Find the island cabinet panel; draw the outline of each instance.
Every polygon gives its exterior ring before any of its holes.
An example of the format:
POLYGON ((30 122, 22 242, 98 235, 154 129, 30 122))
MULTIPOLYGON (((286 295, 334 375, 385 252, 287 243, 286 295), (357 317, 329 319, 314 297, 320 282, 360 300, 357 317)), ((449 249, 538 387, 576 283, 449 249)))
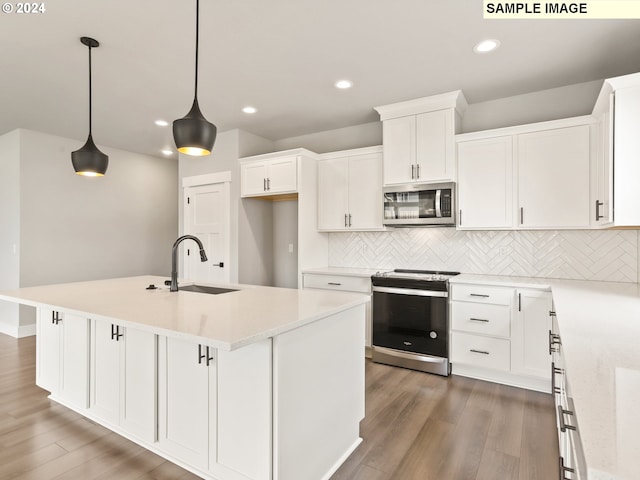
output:
POLYGON ((91 337, 91 368, 90 411, 105 421, 121 427, 125 431, 135 436, 151 442, 156 440, 157 411, 156 406, 156 384, 157 338, 154 334, 102 320, 92 320, 91 337))
POLYGON ((89 374, 88 370, 89 350, 89 322, 86 318, 45 308, 39 308, 37 315, 37 361, 36 384, 51 392, 52 396, 71 406, 81 409, 87 409, 89 398, 89 374))
POLYGON ((365 360, 363 356, 365 305, 360 305, 297 329, 285 333, 274 338, 274 479, 283 480, 316 479, 328 479, 360 442, 358 424, 364 417, 364 372, 365 360), (311 462, 309 452, 315 452, 311 462))
POLYGON ((158 425, 159 429, 158 442, 160 447, 171 456, 201 470, 207 470, 210 441, 215 442, 215 436, 209 437, 210 411, 216 409, 216 376, 215 361, 210 354, 215 350, 210 348, 207 355, 207 346, 178 338, 159 336, 159 391, 158 395, 159 417, 158 425))
POLYGON ((271 472, 272 417, 271 340, 265 340, 231 352, 218 350, 206 345, 176 338, 160 336, 159 341, 159 434, 158 443, 161 449, 175 459, 197 469, 199 473, 206 472, 215 478, 235 480, 269 480, 271 472))

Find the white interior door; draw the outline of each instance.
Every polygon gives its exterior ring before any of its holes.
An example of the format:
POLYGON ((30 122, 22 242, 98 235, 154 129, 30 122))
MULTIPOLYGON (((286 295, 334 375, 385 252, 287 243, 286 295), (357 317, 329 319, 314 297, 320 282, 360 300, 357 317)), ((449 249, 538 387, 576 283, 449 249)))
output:
POLYGON ((183 277, 190 280, 213 283, 226 283, 230 281, 229 253, 230 217, 230 186, 228 182, 222 182, 184 188, 184 234, 194 235, 201 240, 208 258, 207 262, 201 262, 197 245, 189 240, 182 243, 182 255, 184 268, 183 277))

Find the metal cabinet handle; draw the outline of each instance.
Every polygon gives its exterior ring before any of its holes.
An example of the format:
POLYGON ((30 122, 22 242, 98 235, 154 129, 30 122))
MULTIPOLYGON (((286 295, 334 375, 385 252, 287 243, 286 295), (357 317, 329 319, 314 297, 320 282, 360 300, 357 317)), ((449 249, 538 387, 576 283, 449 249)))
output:
POLYGON ((267 189, 267 185, 266 181, 267 182, 266 178, 263 178, 263 191, 266 191, 267 189))
POLYGON ((212 264, 212 266, 217 267, 224 268, 224 262, 218 262, 220 263, 212 264))
POLYGON ((555 376, 558 374, 563 374, 564 370, 557 367, 556 367, 554 362, 552 362, 551 367, 551 393, 554 394, 558 394, 562 393, 560 387, 557 387, 555 381, 555 376))
POLYGON ((418 179, 420 179, 420 164, 417 164, 416 167, 416 172, 417 170, 416 177, 418 179))
POLYGON ((412 180, 415 179, 415 164, 412 164, 411 167, 411 172, 412 170, 411 176, 412 180))
POLYGON ((208 346, 206 348, 206 366, 210 366, 210 365, 214 359, 213 353, 214 349, 208 346), (211 353, 210 355, 210 351, 211 349, 211 353))
POLYGON ((523 216, 523 210, 524 210, 522 206, 520 209, 520 224, 522 225, 524 223, 523 216))
POLYGON ((484 294, 480 294, 470 293, 469 295, 474 297, 489 298, 490 296, 491 295, 484 294))
POLYGON ((326 284, 335 286, 339 286, 342 284, 338 282, 329 282, 326 284))
POLYGON ((555 352, 559 352, 557 351, 559 350, 554 348, 554 344, 555 345, 561 346, 561 342, 560 335, 552 333, 551 329, 550 331, 549 329, 549 355, 550 355, 555 352))
POLYGON ((347 221, 347 215, 345 212, 344 217, 344 226, 346 227, 348 226, 347 221))
POLYGON ((472 321, 480 322, 489 323, 489 320, 487 319, 476 318, 470 317, 469 320, 472 321))
POLYGON ((270 191, 270 178, 268 178, 266 179, 267 183, 267 191, 270 191))
POLYGON ((459 213, 459 225, 462 226, 462 211, 460 208, 459 213))
POLYGON ((472 349, 468 350, 473 353, 483 354, 485 355, 489 355, 490 353, 491 352, 480 350, 472 349))
POLYGON ((556 316, 556 312, 551 310, 549 312, 549 316, 553 317, 556 316))
POLYGON ((203 346, 200 344, 198 344, 198 364, 202 364, 204 359, 206 358, 206 356, 203 352, 203 346))
MULTIPOLYGON (((560 457, 559 462, 559 471, 560 477, 559 475, 560 480, 571 480, 571 478, 568 478, 565 474, 565 473, 569 473, 574 474, 576 469, 570 468, 564 465, 564 459, 561 455, 560 457)), ((572 477, 573 479, 573 474, 572 477)))
POLYGON ((595 220, 598 221, 605 217, 602 215, 600 215, 600 207, 603 206, 603 202, 596 200, 595 205, 596 209, 595 220))
POLYGON ((350 227, 352 226, 352 222, 351 221, 352 215, 350 214, 348 214, 348 226, 350 227))
POLYGON ((559 425, 561 432, 565 432, 568 430, 576 431, 577 430, 575 426, 565 423, 564 415, 569 415, 573 416, 574 412, 568 410, 564 410, 561 405, 557 405, 559 425))
POLYGON ((58 325, 62 320, 62 319, 60 316, 60 312, 56 311, 52 311, 52 324, 58 325))
POLYGON ((119 325, 111 324, 111 340, 114 340, 119 341, 120 338, 124 336, 124 334, 120 333, 120 329, 119 325))

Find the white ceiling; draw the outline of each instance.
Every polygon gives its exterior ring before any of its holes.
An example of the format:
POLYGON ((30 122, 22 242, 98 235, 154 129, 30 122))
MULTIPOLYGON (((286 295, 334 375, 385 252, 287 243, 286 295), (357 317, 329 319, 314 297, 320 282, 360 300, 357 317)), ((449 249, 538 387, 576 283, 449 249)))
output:
MULTIPOLYGON (((375 121, 375 106, 461 89, 470 103, 478 102, 635 72, 640 69, 640 20, 482 20, 482 0, 201 0, 199 101, 204 115, 222 131, 238 128, 274 140, 375 121), (498 51, 483 56, 473 53, 472 46, 483 38, 498 38, 502 44, 498 51), (354 82, 353 89, 343 92, 332 87, 335 81, 346 77, 354 82), (240 112, 244 105, 255 105, 259 112, 250 117, 240 112)), ((193 98, 195 31, 195 0, 45 0, 45 14, 0 14, 0 134, 22 127, 77 139, 81 147, 88 130, 88 81, 87 48, 78 41, 82 35, 96 38, 102 45, 93 51, 94 139, 98 144, 159 156, 161 149, 172 145, 171 127, 159 128, 152 122, 160 118, 171 121, 187 113, 193 98)))

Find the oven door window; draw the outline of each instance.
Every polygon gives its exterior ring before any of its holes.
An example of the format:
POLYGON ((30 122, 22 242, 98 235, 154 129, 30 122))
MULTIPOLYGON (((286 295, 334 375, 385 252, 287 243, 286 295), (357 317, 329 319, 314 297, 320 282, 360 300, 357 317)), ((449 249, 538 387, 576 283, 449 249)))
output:
POLYGON ((405 351, 442 357, 448 357, 448 314, 446 297, 435 297, 373 292, 373 345, 405 351))

